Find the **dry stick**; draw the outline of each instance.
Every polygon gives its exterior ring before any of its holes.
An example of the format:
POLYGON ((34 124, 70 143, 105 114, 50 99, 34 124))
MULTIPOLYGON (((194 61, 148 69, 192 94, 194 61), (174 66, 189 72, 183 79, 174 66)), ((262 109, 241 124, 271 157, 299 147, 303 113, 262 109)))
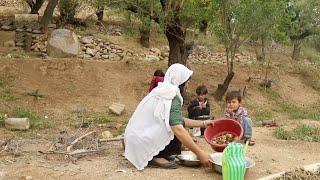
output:
POLYGON ((89 135, 94 134, 92 133, 96 133, 96 131, 92 131, 90 132, 85 134, 79 137, 72 142, 67 148, 67 152, 70 152, 71 149, 74 145, 75 144, 80 140, 84 138, 89 135))
POLYGON ((102 139, 99 139, 99 142, 109 142, 116 141, 120 141, 124 139, 123 137, 119 137, 117 138, 102 139))
POLYGON ((58 154, 69 155, 71 156, 80 154, 93 153, 100 152, 104 150, 105 149, 93 150, 85 150, 81 149, 83 150, 76 150, 71 152, 67 152, 51 151, 47 151, 49 152, 43 151, 38 151, 39 153, 44 154, 58 154))

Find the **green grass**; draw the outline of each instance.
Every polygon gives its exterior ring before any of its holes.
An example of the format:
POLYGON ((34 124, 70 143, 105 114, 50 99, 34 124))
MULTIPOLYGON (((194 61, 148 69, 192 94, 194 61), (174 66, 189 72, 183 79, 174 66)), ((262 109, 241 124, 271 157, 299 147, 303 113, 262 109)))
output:
POLYGON ((30 123, 30 128, 33 129, 41 129, 52 128, 52 124, 50 121, 50 119, 47 119, 43 117, 41 117, 34 112, 30 110, 17 107, 13 112, 11 116, 13 117, 20 118, 28 118, 30 123))
MULTIPOLYGON (((79 110, 72 112, 70 116, 66 119, 69 123, 71 126, 73 123, 74 122, 80 122, 80 126, 83 127, 85 127, 94 124, 105 124, 111 122, 112 118, 111 114, 108 112, 88 112, 85 110, 79 110)), ((75 125, 78 126, 79 124, 75 125)))
POLYGON ((275 117, 274 116, 274 115, 272 111, 266 109, 260 108, 254 108, 256 109, 251 109, 253 110, 251 114, 252 114, 252 118, 254 121, 258 121, 269 120, 275 117))
POLYGON ((273 99, 274 100, 280 99, 281 98, 280 94, 273 90, 274 89, 264 87, 260 87, 259 90, 267 94, 269 98, 273 99))
POLYGON ((281 103, 277 105, 278 110, 287 114, 289 119, 307 119, 320 120, 320 105, 318 104, 314 106, 310 107, 299 107, 289 104, 285 103, 281 103))
POLYGON ((0 92, 0 99, 2 99, 6 101, 14 101, 20 98, 17 98, 19 97, 14 96, 11 90, 12 89, 6 89, 0 92))
POLYGON ((295 128, 291 130, 286 130, 281 127, 276 129, 274 132, 274 134, 278 139, 291 140, 300 140, 312 142, 320 142, 320 127, 316 127, 303 124, 300 124, 295 128))
POLYGON ((124 34, 127 36, 131 37, 135 37, 139 32, 138 27, 135 25, 131 25, 133 24, 126 26, 123 30, 124 34))

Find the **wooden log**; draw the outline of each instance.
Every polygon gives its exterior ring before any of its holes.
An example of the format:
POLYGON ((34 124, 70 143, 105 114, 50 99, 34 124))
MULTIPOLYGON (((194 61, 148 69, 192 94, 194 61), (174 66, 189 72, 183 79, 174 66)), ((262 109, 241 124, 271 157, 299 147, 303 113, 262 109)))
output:
POLYGON ((8 118, 3 122, 5 122, 5 126, 7 129, 18 130, 26 130, 30 128, 30 123, 28 118, 8 118))

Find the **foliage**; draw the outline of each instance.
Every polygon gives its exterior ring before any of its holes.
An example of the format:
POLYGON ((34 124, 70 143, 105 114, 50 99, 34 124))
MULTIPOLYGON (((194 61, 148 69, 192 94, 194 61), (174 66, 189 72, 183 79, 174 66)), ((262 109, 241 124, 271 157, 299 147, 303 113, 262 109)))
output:
POLYGON ((46 117, 41 117, 34 112, 30 110, 21 108, 22 107, 16 107, 11 116, 13 117, 22 118, 28 118, 30 123, 30 128, 35 129, 40 129, 51 128, 52 126, 52 124, 49 119, 45 118, 46 117))
POLYGON ((289 117, 289 119, 307 119, 320 120, 320 113, 319 108, 320 110, 320 105, 315 105, 311 107, 299 107, 289 104, 285 103, 281 103, 277 105, 279 109, 283 112, 287 113, 289 117))
POLYGON ((320 127, 307 125, 303 124, 300 124, 295 128, 289 131, 281 127, 276 129, 274 132, 274 134, 277 138, 287 140, 300 140, 312 142, 320 142, 320 127))
POLYGON ((71 22, 73 21, 76 14, 79 10, 80 4, 81 6, 81 1, 75 0, 60 0, 58 6, 60 14, 60 18, 62 22, 71 22))

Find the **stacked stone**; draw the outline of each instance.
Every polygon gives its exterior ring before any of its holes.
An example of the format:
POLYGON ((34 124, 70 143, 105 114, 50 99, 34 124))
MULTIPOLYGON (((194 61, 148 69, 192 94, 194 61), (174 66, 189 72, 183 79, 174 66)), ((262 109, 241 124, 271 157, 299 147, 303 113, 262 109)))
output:
POLYGON ((96 39, 92 36, 83 36, 85 37, 78 36, 80 40, 82 53, 81 51, 80 53, 80 57, 82 57, 86 59, 90 58, 108 60, 112 60, 116 61, 120 60, 124 58, 124 56, 132 56, 135 54, 131 51, 126 51, 121 47, 112 42, 107 41, 100 39, 96 39))
POLYGON ((14 21, 14 25, 16 33, 16 39, 15 37, 16 45, 18 46, 26 48, 28 50, 31 46, 33 38, 37 35, 41 34, 39 22, 39 18, 37 14, 16 14, 15 17, 14 21))

